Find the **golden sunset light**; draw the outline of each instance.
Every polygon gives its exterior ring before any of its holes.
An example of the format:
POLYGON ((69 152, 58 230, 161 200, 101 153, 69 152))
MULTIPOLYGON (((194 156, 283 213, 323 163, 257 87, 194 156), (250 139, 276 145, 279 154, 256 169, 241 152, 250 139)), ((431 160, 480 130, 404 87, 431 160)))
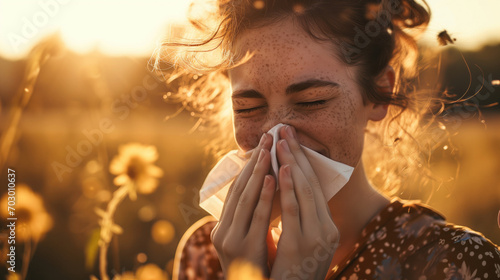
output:
POLYGON ((169 23, 184 22, 189 1, 169 0, 122 1, 114 0, 107 1, 91 0, 87 1, 75 0, 45 0, 39 1, 22 0, 18 1, 0 1, 0 28, 2 36, 0 40, 0 55, 17 58, 21 57, 44 36, 54 32, 60 32, 65 44, 72 50, 82 53, 97 49, 105 53, 116 55, 148 55, 154 48, 156 43, 168 34, 169 23))
MULTIPOLYGON (((91 0, 87 1, 77 0, 43 0, 39 1, 25 0, 12 1, 2 0, 0 4, 0 55, 15 58, 19 58, 26 55, 27 51, 43 37, 54 32, 60 32, 65 43, 71 49, 81 53, 96 49, 108 54, 117 55, 149 55, 157 43, 168 34, 169 24, 184 22, 189 0, 165 0, 125 1, 111 0, 105 1, 91 0)), ((424 42, 431 44, 435 42, 435 35, 445 29, 457 38, 457 46, 467 49, 477 48, 486 43, 500 42, 500 37, 497 33, 500 28, 500 17, 496 16, 500 8, 500 2, 495 0, 480 0, 472 2, 465 0, 432 0, 428 1, 433 13, 428 32, 424 36, 424 42)))
POLYGON ((500 275, 500 16, 500 0, 0 0, 0 241, 0 279, 19 280, 87 279, 92 280, 293 279, 497 279, 500 275))

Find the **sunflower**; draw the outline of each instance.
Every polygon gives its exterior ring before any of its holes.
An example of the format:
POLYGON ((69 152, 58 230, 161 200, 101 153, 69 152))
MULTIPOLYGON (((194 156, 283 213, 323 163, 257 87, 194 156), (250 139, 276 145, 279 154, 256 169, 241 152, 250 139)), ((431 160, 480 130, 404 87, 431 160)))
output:
POLYGON ((53 223, 51 216, 47 213, 43 204, 43 200, 41 196, 35 193, 25 184, 19 184, 16 188, 14 212, 14 215, 9 216, 8 205, 8 195, 4 194, 0 200, 1 214, 4 218, 11 217, 17 218, 16 225, 16 241, 23 242, 31 238, 36 242, 40 240, 51 228, 53 223))
POLYGON ((114 184, 118 186, 125 185, 129 186, 129 195, 131 200, 135 200, 138 192, 142 194, 148 194, 154 192, 158 185, 158 179, 163 175, 163 171, 158 167, 152 164, 157 160, 158 156, 156 148, 153 146, 148 146, 135 143, 131 143, 119 147, 119 154, 113 158, 110 164, 110 171, 112 174, 117 175, 114 179, 114 184))

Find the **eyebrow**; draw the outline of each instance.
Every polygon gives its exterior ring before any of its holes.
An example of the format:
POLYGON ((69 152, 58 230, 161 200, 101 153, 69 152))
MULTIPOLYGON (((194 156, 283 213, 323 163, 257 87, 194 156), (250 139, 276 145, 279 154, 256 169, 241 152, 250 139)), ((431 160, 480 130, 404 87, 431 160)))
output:
MULTIPOLYGON (((339 87, 339 84, 334 82, 322 80, 314 79, 310 79, 308 80, 292 84, 287 87, 285 91, 286 95, 288 95, 303 91, 309 89, 313 88, 326 87, 339 87)), ((239 90, 232 93, 232 98, 263 98, 263 95, 259 92, 255 90, 239 90)))
POLYGON ((299 92, 308 89, 322 87, 339 87, 339 84, 329 81, 314 79, 310 79, 308 80, 290 85, 286 88, 286 93, 287 95, 299 92))

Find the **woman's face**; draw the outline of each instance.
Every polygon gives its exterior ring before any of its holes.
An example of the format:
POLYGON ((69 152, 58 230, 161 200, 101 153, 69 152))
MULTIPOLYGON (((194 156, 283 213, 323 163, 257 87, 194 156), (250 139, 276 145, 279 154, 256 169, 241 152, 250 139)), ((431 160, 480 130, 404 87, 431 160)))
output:
POLYGON ((336 53, 331 43, 325 43, 314 40, 290 19, 286 19, 275 24, 261 28, 248 30, 239 36, 235 44, 235 51, 254 54, 250 60, 229 71, 232 90, 233 117, 236 140, 241 149, 247 151, 256 147, 262 134, 279 123, 291 125, 296 129, 298 139, 301 144, 334 160, 353 166, 358 164, 363 149, 364 129, 368 120, 379 120, 385 116, 386 107, 368 102, 364 104, 360 89, 356 82, 356 69, 345 64, 334 55, 336 53))

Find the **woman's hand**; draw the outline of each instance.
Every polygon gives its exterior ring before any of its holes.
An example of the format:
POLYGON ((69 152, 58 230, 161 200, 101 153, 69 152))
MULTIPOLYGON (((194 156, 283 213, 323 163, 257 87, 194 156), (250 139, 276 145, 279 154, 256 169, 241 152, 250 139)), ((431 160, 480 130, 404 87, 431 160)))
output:
POLYGON ((271 164, 269 151, 272 145, 272 136, 264 133, 258 146, 253 153, 250 160, 232 185, 228 192, 219 222, 211 233, 211 238, 217 252, 223 270, 226 275, 231 264, 237 259, 250 262, 260 268, 264 276, 269 277, 268 258, 268 252, 266 242, 269 226, 273 199, 275 191, 275 179, 269 173, 271 164))
POLYGON ((324 197, 317 177, 308 160, 304 154, 297 140, 294 128, 286 125, 280 132, 282 140, 278 141, 277 149, 278 159, 280 163, 279 178, 280 197, 282 213, 282 233, 277 248, 276 260, 272 268, 271 277, 275 279, 324 279, 328 271, 334 253, 339 241, 339 232, 332 220, 327 203, 324 197))

